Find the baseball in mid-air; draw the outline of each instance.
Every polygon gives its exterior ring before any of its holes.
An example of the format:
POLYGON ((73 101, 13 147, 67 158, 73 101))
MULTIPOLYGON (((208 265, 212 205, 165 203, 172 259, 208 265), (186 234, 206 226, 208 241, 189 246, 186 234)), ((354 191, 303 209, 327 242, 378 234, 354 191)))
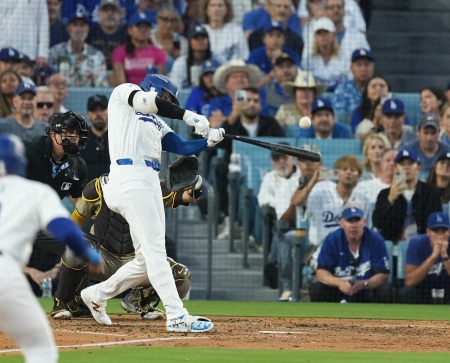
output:
POLYGON ((311 121, 310 117, 306 116, 304 116, 300 118, 299 122, 299 126, 304 129, 306 129, 310 127, 311 125, 311 121))

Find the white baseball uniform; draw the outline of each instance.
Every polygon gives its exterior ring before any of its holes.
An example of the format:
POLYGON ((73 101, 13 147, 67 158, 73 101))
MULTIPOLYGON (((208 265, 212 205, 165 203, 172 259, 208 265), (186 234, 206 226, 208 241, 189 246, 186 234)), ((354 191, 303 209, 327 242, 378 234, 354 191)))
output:
POLYGON ((385 189, 390 187, 390 185, 382 182, 379 178, 373 178, 375 179, 366 180, 359 182, 358 183, 355 188, 355 192, 357 192, 366 195, 369 199, 373 207, 374 206, 375 206, 377 199, 378 196, 381 190, 385 189))
POLYGON ((108 106, 108 132, 111 163, 108 183, 102 186, 105 200, 111 210, 122 215, 130 225, 130 231, 136 254, 135 259, 121 267, 112 277, 101 283, 88 288, 90 296, 98 303, 105 304, 107 300, 130 288, 138 285, 148 277, 164 305, 168 321, 188 313, 179 297, 167 258, 165 246, 165 214, 158 172, 148 165, 160 161, 162 147, 161 139, 172 130, 164 121, 154 114, 143 113, 136 110, 128 104, 129 95, 134 91, 142 91, 139 86, 132 84, 123 84, 113 89, 108 106), (118 160, 128 160, 127 164, 119 165, 118 160))
POLYGON ((39 230, 45 230, 52 220, 63 217, 69 218, 69 213, 62 205, 58 196, 49 186, 14 175, 0 176, 0 273, 3 277, 0 281, 0 330, 13 339, 21 348, 27 363, 52 363, 58 361, 58 354, 51 329, 46 316, 34 295, 30 286, 21 268, 28 263, 32 250, 32 246, 39 230))
MULTIPOLYGON (((336 183, 329 181, 321 181, 314 186, 307 200, 307 215, 310 223, 309 236, 309 242, 313 245, 319 246, 327 235, 340 227, 340 215, 342 207, 345 203, 336 190, 336 183)), ((372 224, 371 220, 372 210, 370 201, 365 195, 358 192, 354 189, 347 203, 352 202, 359 203, 362 207, 367 222, 366 226, 370 229, 372 224)))

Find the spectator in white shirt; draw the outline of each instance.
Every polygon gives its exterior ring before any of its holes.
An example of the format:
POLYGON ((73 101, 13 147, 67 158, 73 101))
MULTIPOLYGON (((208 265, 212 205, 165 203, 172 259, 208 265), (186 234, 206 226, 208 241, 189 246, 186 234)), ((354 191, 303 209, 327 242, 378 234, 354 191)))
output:
POLYGON ((341 52, 345 53, 350 63, 351 55, 355 49, 362 48, 371 50, 365 34, 350 26, 345 26, 344 22, 345 10, 344 11, 345 4, 345 0, 324 0, 325 12, 325 16, 332 20, 336 29, 336 37, 340 46, 341 52))
MULTIPOLYGON (((307 200, 307 215, 310 225, 308 237, 310 244, 319 247, 323 241, 327 235, 340 227, 339 223, 341 210, 343 205, 350 202, 355 202, 360 204, 364 213, 368 229, 372 226, 371 217, 372 211, 370 202, 367 196, 354 190, 362 173, 362 165, 356 156, 352 155, 345 155, 337 160, 334 165, 334 168, 339 170, 339 176, 336 183, 330 180, 322 181, 316 184, 313 188, 307 200)), ((317 248, 310 265, 314 266, 319 252, 319 248, 317 248)))
POLYGON ((369 199, 372 206, 376 206, 375 205, 379 192, 384 189, 389 188, 393 180, 395 173, 396 166, 395 162, 395 158, 398 154, 398 150, 390 148, 390 149, 385 150, 382 156, 380 164, 380 174, 375 178, 362 181, 358 182, 355 188, 355 192, 357 192, 367 196, 369 199))
POLYGON ((328 91, 332 92, 339 83, 344 82, 346 78, 351 76, 349 69, 349 62, 345 54, 342 53, 336 38, 336 30, 332 21, 325 17, 318 20, 314 25, 314 39, 312 53, 308 56, 302 58, 302 68, 312 72, 317 82, 327 84, 328 91))
POLYGON ((247 59, 249 55, 249 48, 243 31, 241 27, 231 22, 233 18, 233 9, 230 0, 205 0, 202 5, 200 21, 208 32, 211 46, 211 50, 214 58, 223 64, 227 63, 233 59, 247 59))
MULTIPOLYGON (((345 9, 344 26, 354 28, 364 33, 366 32, 366 24, 360 8, 355 0, 345 0, 345 9)), ((306 7, 308 2, 311 2, 315 0, 300 0, 300 3, 298 7, 297 13, 301 20, 301 24, 303 25, 309 20, 308 12, 306 7)))

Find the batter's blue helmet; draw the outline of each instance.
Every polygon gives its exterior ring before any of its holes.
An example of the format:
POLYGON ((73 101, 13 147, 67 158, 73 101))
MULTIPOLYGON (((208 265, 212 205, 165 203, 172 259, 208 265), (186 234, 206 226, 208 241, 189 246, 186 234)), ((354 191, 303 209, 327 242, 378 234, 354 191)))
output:
POLYGON ((177 98, 178 88, 172 80, 168 77, 164 75, 158 74, 148 74, 143 80, 140 84, 140 86, 144 91, 148 92, 152 88, 156 91, 159 98, 163 97, 163 90, 167 91, 172 97, 172 102, 179 106, 179 102, 177 98))
POLYGON ((22 176, 26 176, 26 171, 27 161, 25 153, 25 147, 20 138, 15 135, 7 134, 0 134, 0 175, 12 174, 16 174, 22 176))

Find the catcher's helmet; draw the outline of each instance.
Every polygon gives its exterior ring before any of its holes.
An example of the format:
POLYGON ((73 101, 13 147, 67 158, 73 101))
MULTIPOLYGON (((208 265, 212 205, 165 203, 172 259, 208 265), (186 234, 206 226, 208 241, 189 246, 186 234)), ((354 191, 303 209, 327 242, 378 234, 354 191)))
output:
POLYGON ((158 74, 148 74, 143 80, 140 84, 141 89, 147 92, 151 90, 152 88, 156 91, 159 98, 163 97, 163 90, 167 91, 172 97, 172 102, 179 106, 179 102, 177 98, 178 88, 174 82, 168 77, 164 75, 158 74))
POLYGON ((26 172, 27 160, 25 153, 25 148, 20 138, 14 135, 8 134, 0 134, 0 175, 12 174, 16 174, 21 176, 25 176, 26 172))
POLYGON ((88 129, 88 125, 82 116, 71 111, 68 111, 64 113, 57 113, 52 116, 49 121, 49 125, 46 129, 46 133, 54 132, 59 134, 64 133, 68 130, 79 130, 79 138, 78 145, 72 144, 67 138, 63 139, 62 144, 66 153, 71 154, 80 154, 85 147, 88 139, 87 136, 88 129))

